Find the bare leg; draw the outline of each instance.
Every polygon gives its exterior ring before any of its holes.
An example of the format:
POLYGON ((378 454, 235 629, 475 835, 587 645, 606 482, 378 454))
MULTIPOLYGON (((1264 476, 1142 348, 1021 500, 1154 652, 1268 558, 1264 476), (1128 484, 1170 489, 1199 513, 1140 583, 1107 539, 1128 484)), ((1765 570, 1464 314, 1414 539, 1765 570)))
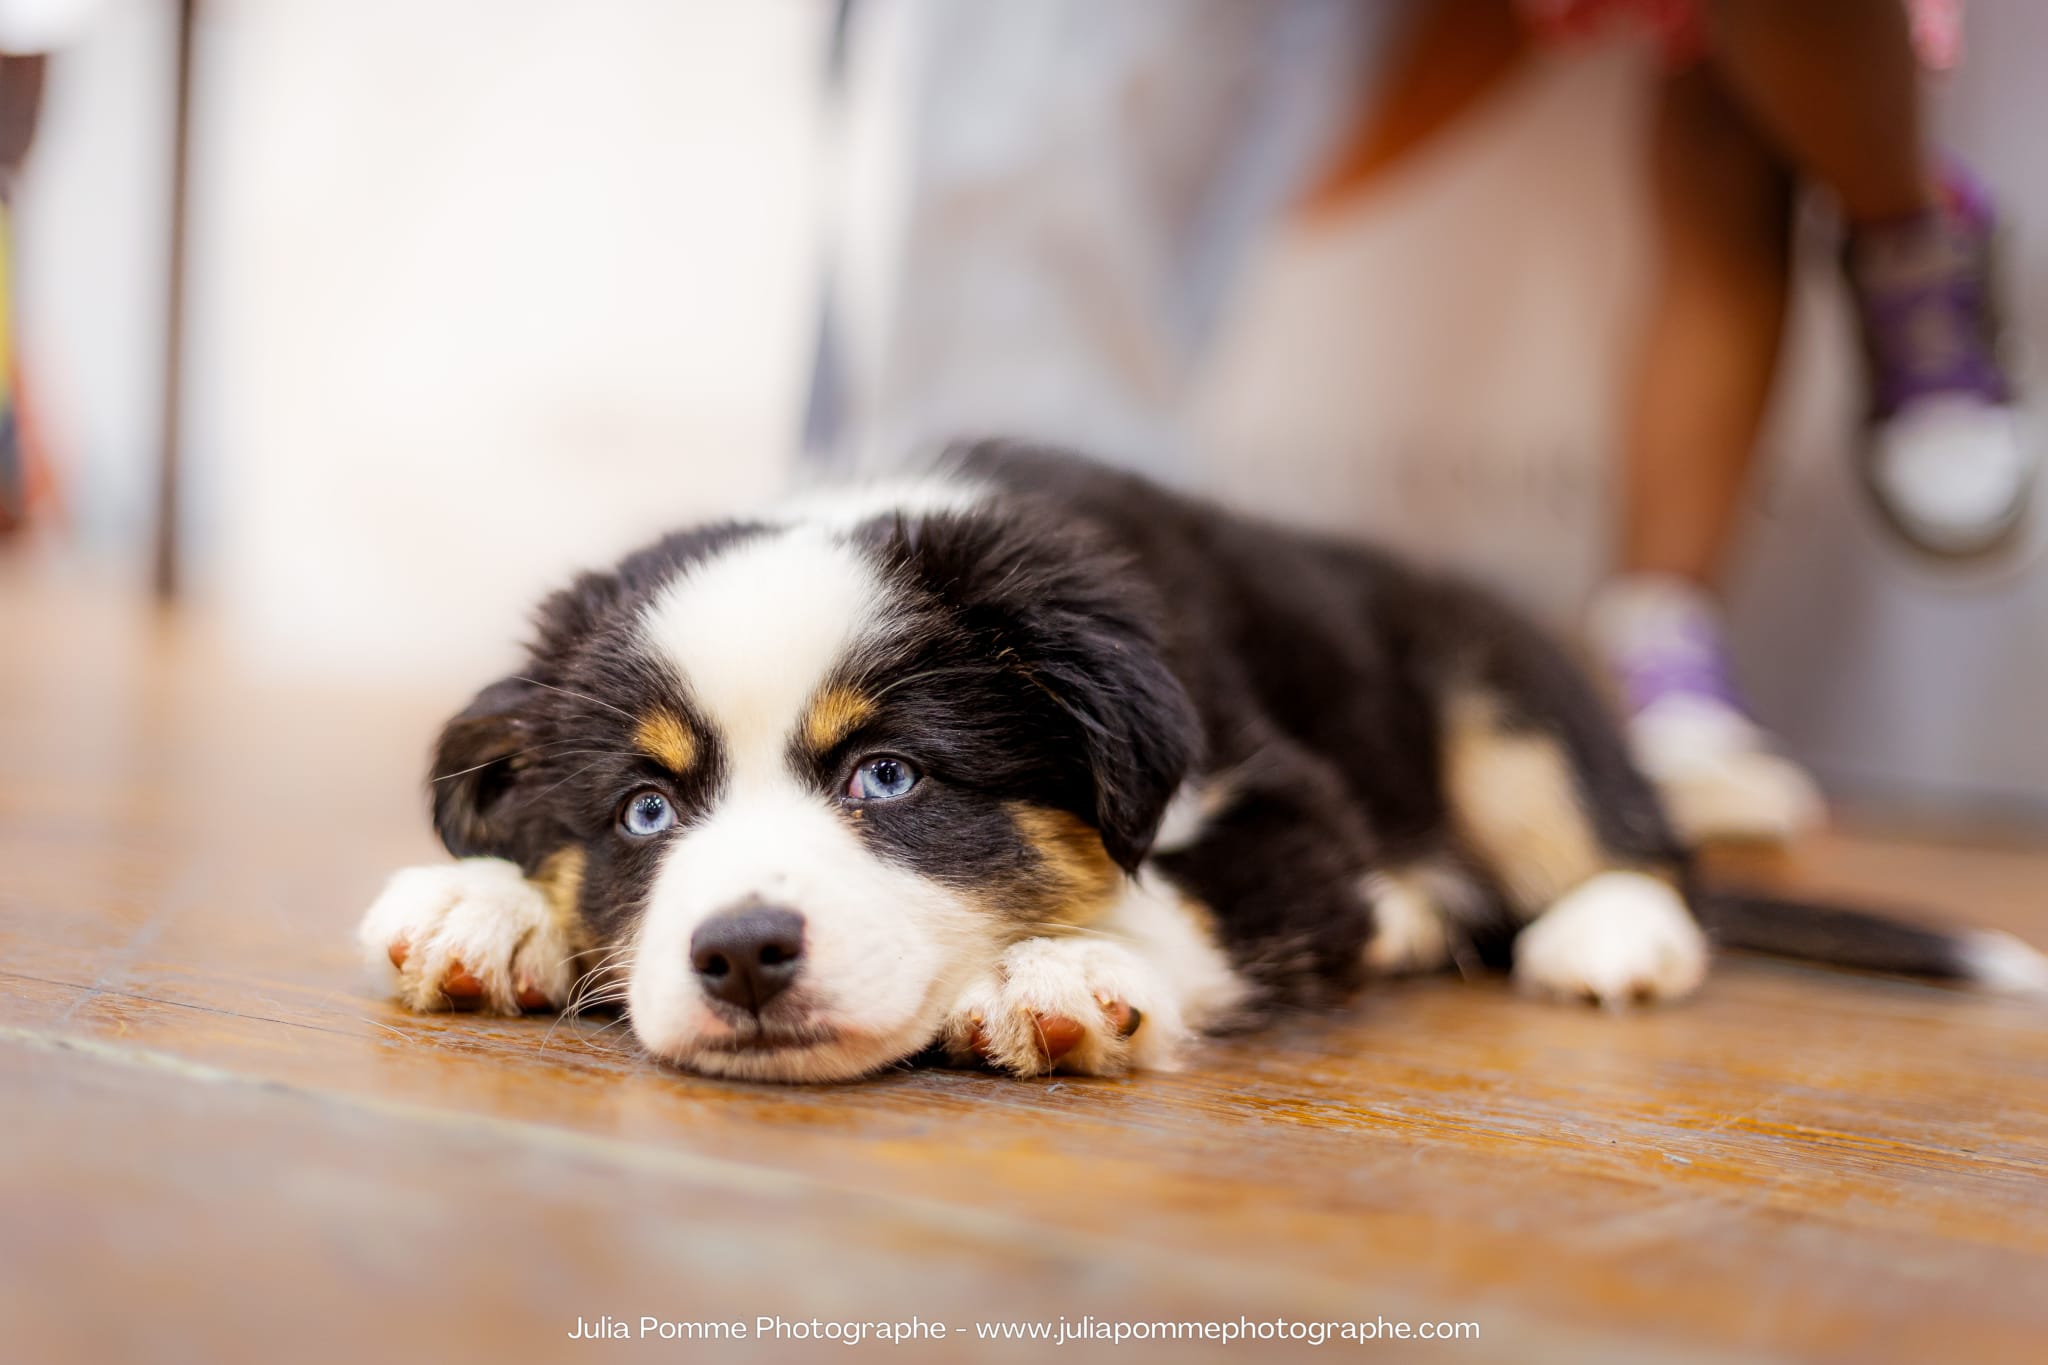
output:
POLYGON ((1921 125, 1917 70, 1905 8, 1901 0, 1714 0, 1705 10, 1715 66, 1754 120, 1808 177, 1833 191, 1851 222, 1884 221, 1919 213, 1932 203, 1921 125))
POLYGON ((1305 199, 1303 209, 1311 216, 1348 205, 1485 100, 1519 66, 1528 46, 1527 34, 1508 0, 1420 0, 1411 6, 1385 63, 1378 98, 1360 111, 1360 120, 1305 199))
POLYGON ((1709 66, 1674 76, 1663 88, 1655 132, 1654 193, 1664 260, 1627 427, 1621 568, 1626 572, 1669 574, 1703 586, 1712 580, 1731 530, 1767 401, 1783 324, 1789 267, 1791 177, 1768 144, 1735 104, 1709 66))

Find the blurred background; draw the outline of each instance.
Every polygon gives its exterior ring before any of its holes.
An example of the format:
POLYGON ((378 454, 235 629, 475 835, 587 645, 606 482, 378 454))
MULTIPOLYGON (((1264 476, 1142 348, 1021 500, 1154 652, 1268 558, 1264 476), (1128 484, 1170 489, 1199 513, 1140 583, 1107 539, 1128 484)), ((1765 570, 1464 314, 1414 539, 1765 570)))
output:
MULTIPOLYGON (((847 19, 829 0, 203 0, 49 0, 0 8, 0 50, 47 53, 35 139, 9 192, 16 415, 36 501, 5 557, 45 574, 146 584, 162 480, 181 21, 189 25, 186 234, 175 425, 179 596, 219 625, 242 669, 371 689, 466 689, 508 661, 537 593, 674 524, 745 507, 815 469, 858 463, 813 430, 822 387, 856 423, 870 394, 860 372, 819 374, 821 330, 870 328, 915 260, 889 256, 889 229, 916 188, 898 149, 917 137, 921 4, 875 0, 847 19)), ((1655 57, 1626 34, 1533 55, 1472 111, 1362 194, 1321 213, 1283 215, 1228 295, 1180 412, 1185 479, 1261 511, 1391 542, 1473 571, 1565 626, 1606 564, 1621 391, 1652 272, 1645 152, 1655 57)), ((1939 570, 1900 552, 1878 529, 1851 472, 1863 405, 1855 341, 1829 234, 1807 218, 1786 355, 1728 580, 1734 657, 1758 717, 1847 801, 1945 819, 2048 827, 2048 569, 2032 544, 1992 569, 1939 570)), ((2039 155, 2048 10, 2031 0, 1973 0, 1962 63, 1932 88, 1936 134, 1996 186, 2010 231, 2006 298, 2030 392, 2048 333, 2048 163, 2039 155)))

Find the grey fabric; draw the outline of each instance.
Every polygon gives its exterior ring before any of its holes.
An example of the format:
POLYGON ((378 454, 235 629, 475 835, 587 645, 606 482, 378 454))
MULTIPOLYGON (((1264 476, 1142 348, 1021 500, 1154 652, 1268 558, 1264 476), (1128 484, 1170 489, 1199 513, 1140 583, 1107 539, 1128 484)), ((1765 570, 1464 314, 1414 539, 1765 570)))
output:
POLYGON ((886 108, 883 133, 901 154, 895 185, 843 210, 841 221, 806 434, 816 459, 844 466, 882 469, 961 436, 1002 433, 1067 442, 1173 480, 1185 469, 1179 421, 1188 382, 1248 253, 1351 119, 1387 27, 1404 5, 1337 0, 1071 0, 885 0, 855 8, 845 98, 854 121, 886 108))

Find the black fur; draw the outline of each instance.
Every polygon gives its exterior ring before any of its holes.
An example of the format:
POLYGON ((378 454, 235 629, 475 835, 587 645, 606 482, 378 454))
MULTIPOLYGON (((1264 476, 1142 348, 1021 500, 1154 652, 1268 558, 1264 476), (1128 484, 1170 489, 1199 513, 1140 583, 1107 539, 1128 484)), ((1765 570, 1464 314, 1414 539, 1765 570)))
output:
POLYGON ((1201 731, 1195 707, 1161 651, 1162 606, 1135 564, 1083 525, 1042 514, 993 521, 982 515, 949 515, 916 522, 890 516, 864 530, 891 581, 910 590, 925 614, 910 633, 914 647, 879 664, 863 682, 878 691, 895 679, 928 672, 946 679, 927 689, 911 689, 923 724, 943 731, 973 724, 973 765, 992 783, 1085 819, 1096 828, 1109 855, 1128 872, 1141 863, 1167 802, 1196 759, 1201 731))

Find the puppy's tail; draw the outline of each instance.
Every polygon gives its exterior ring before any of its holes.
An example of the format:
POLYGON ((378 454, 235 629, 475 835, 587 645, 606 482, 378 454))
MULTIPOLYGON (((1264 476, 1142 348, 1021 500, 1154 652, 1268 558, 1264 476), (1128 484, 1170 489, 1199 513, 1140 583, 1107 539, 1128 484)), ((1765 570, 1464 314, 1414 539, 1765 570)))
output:
POLYGON ((1951 981, 1994 992, 2048 996, 2048 957, 2011 934, 1999 931, 1938 928, 1864 908, 1818 903, 1746 890, 1709 887, 1694 896, 1694 913, 1711 938, 1720 946, 1853 969, 1951 981))

